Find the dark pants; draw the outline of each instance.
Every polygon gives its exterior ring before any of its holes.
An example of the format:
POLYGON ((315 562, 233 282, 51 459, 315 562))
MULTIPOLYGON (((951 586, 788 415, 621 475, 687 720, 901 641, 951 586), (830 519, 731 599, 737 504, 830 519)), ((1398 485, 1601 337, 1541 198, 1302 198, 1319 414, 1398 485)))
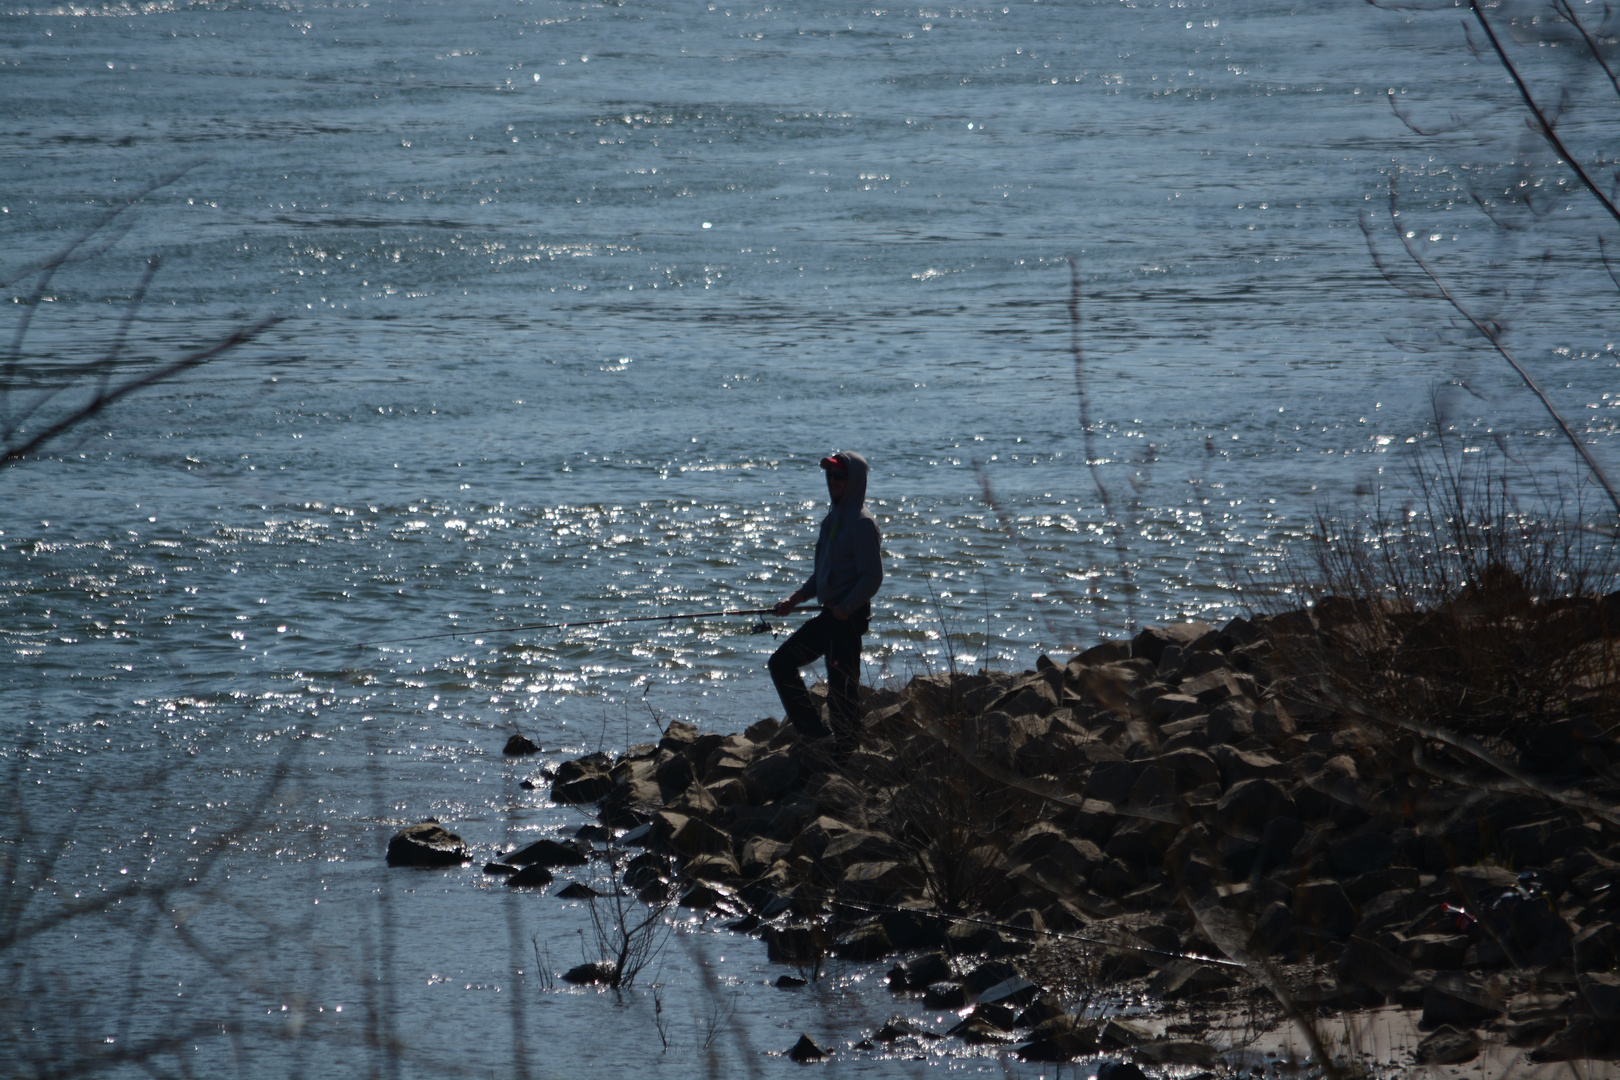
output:
POLYGON ((839 621, 825 609, 796 630, 771 657, 768 667, 789 721, 803 734, 822 737, 828 732, 798 670, 824 655, 827 659, 830 716, 834 731, 842 738, 851 738, 859 733, 859 686, 861 637, 868 627, 870 609, 868 605, 844 621, 839 621))

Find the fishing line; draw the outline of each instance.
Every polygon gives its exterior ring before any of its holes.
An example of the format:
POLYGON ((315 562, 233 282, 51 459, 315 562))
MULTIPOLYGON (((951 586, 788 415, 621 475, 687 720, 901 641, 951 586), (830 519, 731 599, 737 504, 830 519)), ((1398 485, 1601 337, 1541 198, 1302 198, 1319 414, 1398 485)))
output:
MULTIPOLYGON (((456 630, 430 634, 375 640, 357 643, 356 649, 385 644, 415 642, 455 637, 538 630, 572 628, 643 622, 683 620, 740 615, 761 615, 774 614, 774 608, 734 609, 663 615, 627 616, 590 620, 494 627, 483 629, 456 630)), ((771 632, 769 624, 763 619, 751 629, 752 633, 771 632)))

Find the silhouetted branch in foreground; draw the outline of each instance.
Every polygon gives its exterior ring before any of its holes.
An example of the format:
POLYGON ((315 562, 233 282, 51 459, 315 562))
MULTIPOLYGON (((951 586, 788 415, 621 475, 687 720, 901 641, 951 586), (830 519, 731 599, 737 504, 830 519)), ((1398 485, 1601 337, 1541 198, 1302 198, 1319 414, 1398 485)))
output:
MULTIPOLYGON (((1479 334, 1512 369, 1528 389, 1535 395, 1606 494, 1620 517, 1620 495, 1589 451, 1532 376, 1504 345, 1502 327, 1496 320, 1479 316, 1461 302, 1439 277, 1408 236, 1398 226, 1395 232, 1406 254, 1427 281, 1427 285, 1414 286, 1399 279, 1377 249, 1370 225, 1363 216, 1362 226, 1374 264, 1386 281, 1414 297, 1442 300, 1451 306, 1472 329, 1479 334)), ((1392 177, 1389 189, 1389 210, 1392 221, 1399 218, 1398 189, 1392 177)))
POLYGON ((124 213, 153 192, 173 183, 188 170, 183 169, 165 176, 111 207, 52 256, 0 278, 1 289, 33 277, 37 279, 26 298, 19 298, 22 310, 0 367, 0 468, 16 465, 68 433, 84 425, 130 394, 181 376, 254 339, 282 320, 282 316, 269 316, 249 325, 238 327, 214 343, 193 350, 177 358, 120 376, 130 330, 162 261, 151 258, 105 353, 93 361, 51 371, 57 385, 42 390, 22 407, 13 410, 13 400, 24 375, 26 346, 35 315, 56 275, 63 267, 95 258, 114 247, 128 231, 124 213), (43 422, 30 426, 59 396, 85 390, 89 397, 43 422))

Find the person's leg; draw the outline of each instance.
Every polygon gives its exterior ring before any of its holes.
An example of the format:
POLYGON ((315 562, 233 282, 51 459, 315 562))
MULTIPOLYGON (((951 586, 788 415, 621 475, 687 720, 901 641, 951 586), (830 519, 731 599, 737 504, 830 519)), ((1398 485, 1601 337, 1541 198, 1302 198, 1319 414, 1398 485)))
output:
POLYGON ((827 652, 828 636, 827 624, 836 622, 830 615, 823 613, 812 618, 795 631, 771 657, 768 666, 785 711, 787 721, 802 733, 812 737, 820 737, 829 733, 821 721, 818 710, 805 686, 798 670, 827 652))
POLYGON ((829 691, 829 713, 833 728, 841 743, 848 743, 851 750, 861 731, 859 700, 860 660, 862 635, 868 624, 864 615, 858 615, 844 622, 832 621, 826 653, 829 691))

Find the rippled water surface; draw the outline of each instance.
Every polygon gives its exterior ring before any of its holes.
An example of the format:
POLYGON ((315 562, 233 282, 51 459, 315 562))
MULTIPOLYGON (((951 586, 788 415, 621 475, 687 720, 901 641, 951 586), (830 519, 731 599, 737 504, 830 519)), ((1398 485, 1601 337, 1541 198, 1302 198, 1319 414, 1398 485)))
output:
MULTIPOLYGON (((1496 435, 1521 465, 1557 470, 1568 455, 1509 371, 1460 343, 1445 308, 1390 288, 1367 242, 1399 254, 1387 200, 1393 179, 1414 241, 1489 310, 1604 461, 1614 461, 1614 351, 1593 312, 1613 309, 1585 206, 1572 194, 1529 236, 1492 230, 1468 195, 1543 179, 1499 73, 1469 56, 1455 22, 1381 12, 1361 3, 1029 2, 937 7, 623 3, 197 3, 8 6, 0 16, 0 266, 9 277, 60 247, 117 201, 183 168, 118 218, 116 247, 9 287, 4 339, 30 323, 6 377, 12 414, 112 347, 151 256, 162 261, 126 330, 131 362, 176 356, 269 313, 288 317, 246 348, 127 400, 0 479, 0 631, 8 778, 8 910, 47 927, 18 949, 28 991, 0 1042, 164 1050, 163 1069, 248 1075, 563 1074, 594 1065, 694 1074, 789 1071, 781 1053, 806 1029, 845 1048, 893 1011, 877 970, 851 965, 805 991, 778 992, 758 941, 683 921, 656 976, 672 1043, 659 1041, 653 996, 548 991, 539 973, 577 962, 582 906, 490 888, 477 871, 384 873, 380 848, 397 825, 435 814, 480 850, 584 821, 517 783, 563 755, 641 742, 673 718, 728 733, 778 709, 762 666, 774 643, 742 617, 510 633, 511 625, 768 606, 805 577, 823 495, 816 459, 840 446, 867 454, 888 569, 864 659, 875 683, 954 663, 1018 667, 1150 620, 1241 611, 1232 584, 1264 571, 1322 504, 1345 505, 1391 481, 1430 415, 1433 385, 1448 422, 1496 435), (1069 317, 1070 257, 1079 267, 1087 403, 1105 508, 1086 460, 1069 317), (1428 115, 1493 101, 1472 128, 1424 140, 1394 118, 1388 98, 1428 115), (519 728, 547 749, 541 763, 503 761, 500 744, 519 728)), ((905 1068, 1040 1069, 931 1046, 905 1068)), ((898 1059, 845 1049, 834 1070, 890 1074, 898 1059)), ((50 399, 40 417, 82 398, 83 383, 50 399)))

